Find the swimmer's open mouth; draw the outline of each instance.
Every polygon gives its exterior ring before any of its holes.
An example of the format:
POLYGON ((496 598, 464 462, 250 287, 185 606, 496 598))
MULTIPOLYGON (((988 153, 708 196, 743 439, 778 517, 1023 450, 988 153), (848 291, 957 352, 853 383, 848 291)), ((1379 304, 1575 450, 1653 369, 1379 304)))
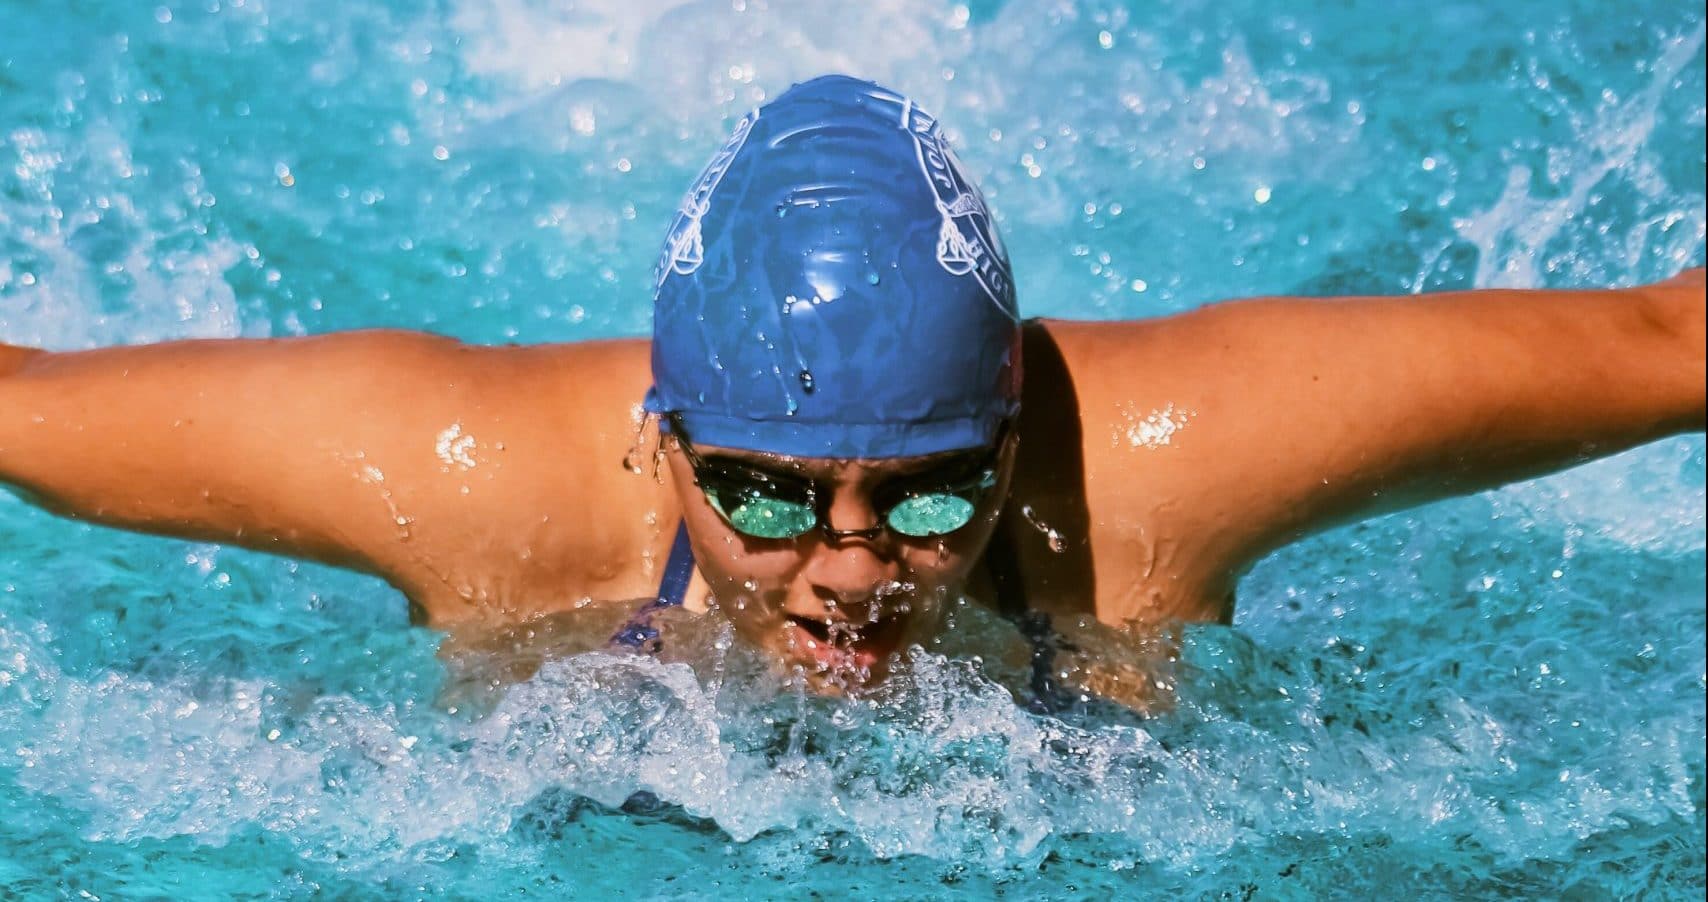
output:
POLYGON ((820 620, 794 615, 787 615, 788 623, 795 633, 795 646, 822 666, 839 668, 852 667, 868 669, 881 662, 894 652, 905 630, 906 618, 900 615, 891 615, 874 622, 855 627, 845 624, 834 625, 820 620))

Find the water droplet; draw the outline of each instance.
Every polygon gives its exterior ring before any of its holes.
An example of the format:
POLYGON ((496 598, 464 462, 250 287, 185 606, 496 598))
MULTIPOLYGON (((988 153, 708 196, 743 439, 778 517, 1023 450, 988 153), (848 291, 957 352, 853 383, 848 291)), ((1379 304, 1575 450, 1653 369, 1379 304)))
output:
POLYGON ((798 376, 801 386, 806 393, 811 394, 815 391, 816 386, 813 374, 808 370, 801 370, 798 376))
POLYGON ((1047 547, 1054 553, 1064 553, 1067 549, 1067 541, 1062 534, 1038 517, 1032 506, 1028 505, 1022 505, 1021 512, 1023 516, 1030 525, 1044 535, 1046 539, 1047 547))
POLYGON ((881 280, 880 274, 875 270, 868 273, 865 280, 871 285, 878 285, 881 280))

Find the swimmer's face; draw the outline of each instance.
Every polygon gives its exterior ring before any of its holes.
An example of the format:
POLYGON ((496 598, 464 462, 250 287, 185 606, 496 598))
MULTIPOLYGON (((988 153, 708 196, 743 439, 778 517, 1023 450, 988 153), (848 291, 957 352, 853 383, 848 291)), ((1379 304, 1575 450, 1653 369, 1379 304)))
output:
MULTIPOLYGON (((697 482, 694 469, 680 446, 670 443, 670 476, 682 508, 698 565, 720 607, 744 638, 802 673, 812 688, 832 692, 884 678, 893 655, 916 643, 929 642, 941 628, 948 600, 959 593, 990 539, 1008 487, 1014 443, 1006 440, 994 456, 995 483, 977 494, 972 516, 965 526, 944 535, 916 537, 885 528, 868 535, 834 537, 815 527, 793 538, 759 539, 737 530, 718 511, 697 482)), ((991 449, 886 460, 807 459, 697 445, 692 446, 703 462, 772 474, 817 485, 820 515, 833 530, 867 530, 883 522, 877 501, 896 485, 930 485, 937 475, 961 474, 993 460, 991 449)))

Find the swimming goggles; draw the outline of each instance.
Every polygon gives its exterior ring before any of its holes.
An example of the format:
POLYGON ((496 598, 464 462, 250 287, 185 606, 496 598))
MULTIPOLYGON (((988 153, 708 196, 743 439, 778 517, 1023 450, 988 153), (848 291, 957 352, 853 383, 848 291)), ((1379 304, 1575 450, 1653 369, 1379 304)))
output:
POLYGON ((966 463, 949 463, 945 468, 898 477, 876 488, 871 501, 880 522, 866 529, 837 529, 830 527, 826 509, 833 493, 812 479, 755 468, 725 459, 707 460, 695 450, 677 417, 671 417, 670 427, 692 470, 696 483, 720 517, 740 534, 763 539, 798 538, 816 527, 832 539, 858 538, 875 539, 886 529, 905 536, 918 538, 948 535, 970 524, 981 500, 996 485, 998 460, 1008 438, 1005 426, 987 454, 966 463))

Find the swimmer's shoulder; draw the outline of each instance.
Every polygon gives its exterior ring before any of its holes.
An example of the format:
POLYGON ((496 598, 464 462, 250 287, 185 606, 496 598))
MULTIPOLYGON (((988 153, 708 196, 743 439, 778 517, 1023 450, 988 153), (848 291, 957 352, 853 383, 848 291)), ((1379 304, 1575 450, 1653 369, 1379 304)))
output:
POLYGON ((532 389, 550 387, 580 394, 612 388, 633 389, 643 393, 650 382, 650 342, 643 338, 617 338, 531 344, 511 343, 490 345, 471 343, 426 333, 376 331, 345 334, 365 337, 382 354, 389 346, 401 352, 412 349, 424 355, 423 360, 465 375, 489 375, 524 382, 532 389))
POLYGON ((580 341, 506 346, 511 352, 542 364, 560 368, 567 374, 591 376, 602 374, 621 377, 644 385, 650 381, 650 340, 643 338, 609 338, 580 341))
POLYGON ((375 329, 273 341, 318 347, 315 353, 299 358, 306 366, 300 376, 342 379, 352 360, 375 377, 388 379, 425 403, 452 402, 467 416, 478 417, 488 414, 512 419, 551 410, 553 423, 576 423, 579 434, 608 431, 607 420, 626 425, 650 383, 650 346, 646 339, 625 338, 543 344, 479 344, 422 331, 375 329))
POLYGON ((1196 343, 1199 336, 1187 336, 1179 326, 1178 316, 1147 319, 1103 321, 1034 318, 1022 323, 1022 355, 1024 403, 1044 398, 1096 399, 1107 394, 1127 394, 1135 383, 1167 380, 1171 372, 1200 357, 1179 344, 1184 338, 1196 343))
POLYGON ((623 468, 632 448, 652 434, 640 428, 640 405, 650 381, 648 342, 634 338, 558 344, 478 345, 432 336, 401 334, 351 338, 372 347, 374 368, 411 386, 398 397, 402 409, 368 413, 391 424, 368 455, 385 474, 386 500, 409 529, 374 552, 380 572, 412 598, 418 619, 432 625, 516 622, 595 599, 636 598, 657 586, 647 561, 666 552, 677 509, 662 482, 623 468))
POLYGON ((559 445, 556 454, 586 446, 592 454, 616 441, 631 442, 640 404, 650 383, 650 345, 646 339, 624 338, 559 343, 480 345, 434 336, 389 339, 376 335, 379 347, 395 346, 391 360, 404 364, 396 371, 418 378, 421 383, 459 396, 471 416, 499 418, 520 427, 520 420, 533 420, 536 432, 554 434, 559 445))
POLYGON ((1028 607, 1058 615, 1091 616, 1113 626, 1225 619, 1231 603, 1231 575, 1220 539, 1239 512, 1223 491, 1232 477, 1218 463, 1227 444, 1211 414, 1218 409, 1238 366, 1206 330, 1180 316, 1128 321, 1030 320, 1024 325, 1021 443, 1004 528, 1021 576, 1028 607))

